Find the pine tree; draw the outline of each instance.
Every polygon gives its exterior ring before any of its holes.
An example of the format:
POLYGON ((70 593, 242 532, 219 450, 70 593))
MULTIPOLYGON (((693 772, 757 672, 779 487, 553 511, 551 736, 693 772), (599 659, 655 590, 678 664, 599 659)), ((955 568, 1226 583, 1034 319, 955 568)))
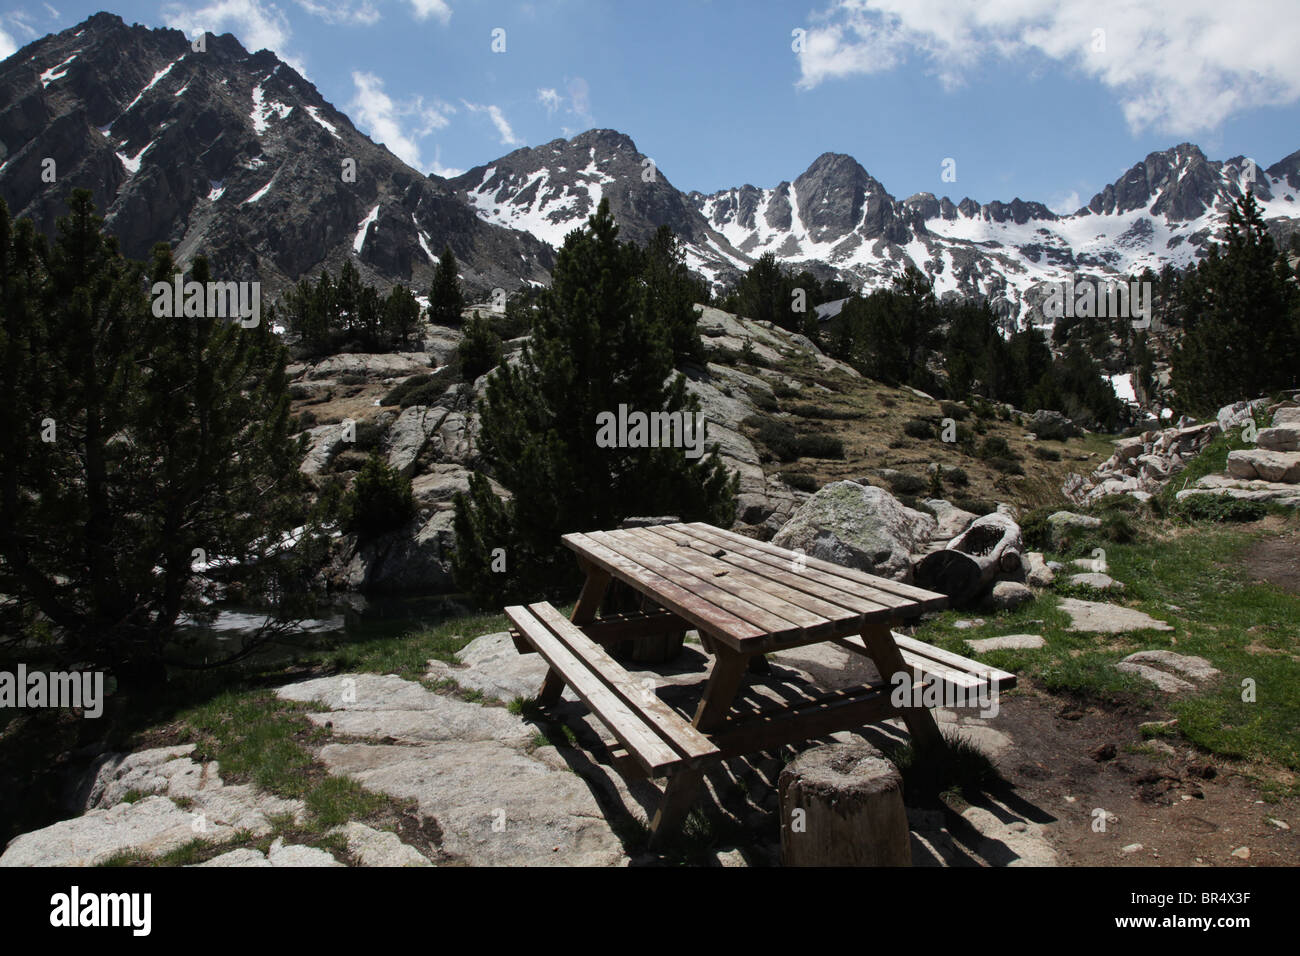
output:
POLYGON ((531 337, 518 364, 504 362, 489 378, 481 413, 480 453, 485 466, 512 495, 508 502, 499 502, 481 473, 471 477, 470 492, 455 497, 456 573, 461 586, 488 601, 559 592, 575 585, 574 562, 559 540, 563 533, 615 527, 625 517, 638 514, 675 514, 687 519, 729 524, 734 514, 735 484, 714 452, 691 461, 681 448, 601 448, 597 443, 597 416, 604 411, 617 414, 620 404, 641 412, 691 412, 683 377, 675 374, 666 329, 647 305, 647 290, 639 279, 641 251, 622 241, 605 199, 584 229, 570 233, 558 255, 550 289, 541 294, 531 337), (493 570, 494 558, 504 556, 506 571, 493 570))
POLYGON ((464 303, 458 275, 458 264, 449 245, 444 248, 436 267, 429 295, 429 319, 432 324, 455 327, 461 324, 461 315, 464 303))
POLYGON ((1234 400, 1254 397, 1274 389, 1295 385, 1300 374, 1300 329, 1297 322, 1297 294, 1284 258, 1280 256, 1250 192, 1233 204, 1223 242, 1210 247, 1205 258, 1180 283, 1178 306, 1183 318, 1184 334, 1173 354, 1172 379, 1181 406, 1189 410, 1206 413, 1234 400))
POLYGON ((681 243, 669 227, 665 225, 659 228, 646 248, 642 273, 647 289, 647 308, 664 324, 675 361, 702 360, 703 347, 697 327, 698 315, 694 304, 708 302, 707 288, 690 274, 686 266, 681 243))
POLYGON ((465 335, 458 347, 462 371, 465 381, 471 382, 498 365, 502 358, 501 340, 477 311, 465 327, 465 335))
MULTIPOLYGON (((279 554, 282 535, 306 522, 309 488, 298 470, 305 446, 290 440, 285 354, 266 321, 249 329, 234 321, 204 317, 159 317, 152 309, 142 265, 123 260, 94 212, 89 191, 74 192, 52 245, 35 239, 29 222, 12 229, 0 204, 0 299, 4 304, 0 342, 0 393, 16 417, 12 437, 0 451, 0 591, 17 596, 29 615, 41 614, 60 632, 59 652, 68 664, 89 664, 109 669, 124 687, 156 687, 175 648, 176 625, 181 613, 203 614, 203 580, 193 571, 194 551, 236 559, 233 580, 284 601, 298 574, 291 557, 279 554)), ((146 278, 170 284, 177 269, 165 244, 156 249, 146 278)), ((191 279, 207 281, 207 263, 196 260, 191 279)))

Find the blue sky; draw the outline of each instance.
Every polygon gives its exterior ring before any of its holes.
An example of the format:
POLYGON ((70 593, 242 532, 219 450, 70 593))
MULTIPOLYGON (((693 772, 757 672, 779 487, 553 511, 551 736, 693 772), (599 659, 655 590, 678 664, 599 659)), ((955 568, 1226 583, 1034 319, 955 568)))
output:
MULTIPOLYGON (((676 187, 707 192, 746 182, 765 187, 795 177, 822 151, 848 152, 900 199, 919 190, 980 200, 1028 198, 1071 210, 1153 150, 1192 140, 1213 160, 1244 154, 1267 166, 1300 147, 1300 9, 1295 0, 1169 0, 1095 0, 1057 5, 1043 0, 821 0, 815 3, 730 0, 635 2, 620 0, 213 0, 160 3, 124 0, 108 8, 129 22, 234 33, 250 50, 268 47, 296 66, 364 131, 425 172, 455 173, 517 149, 600 126, 625 131, 676 187), (956 182, 940 179, 947 158, 955 160, 956 182), (504 52, 493 52, 493 30, 504 29, 504 52)), ((83 20, 104 5, 59 1, 8 6, 0 0, 0 54, 83 20)))

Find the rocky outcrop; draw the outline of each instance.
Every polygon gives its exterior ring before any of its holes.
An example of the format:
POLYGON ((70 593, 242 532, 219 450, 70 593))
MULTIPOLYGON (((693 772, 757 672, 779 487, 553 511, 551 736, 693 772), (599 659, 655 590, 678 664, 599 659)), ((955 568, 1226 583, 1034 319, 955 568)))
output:
POLYGON ((773 539, 773 544, 790 549, 801 549, 808 555, 898 580, 910 581, 912 568, 911 557, 930 537, 938 525, 934 517, 904 506, 884 489, 840 480, 824 487, 800 507, 773 539))
MULTIPOLYGON (((1220 496, 1239 500, 1278 504, 1288 507, 1300 507, 1300 408, 1291 400, 1271 407, 1272 417, 1271 426, 1257 431, 1256 447, 1233 450, 1228 455, 1224 475, 1203 475, 1194 487, 1182 489, 1176 494, 1179 500, 1205 495, 1220 496)), ((1242 419, 1243 410, 1232 405, 1222 410, 1219 417, 1244 426, 1249 417, 1242 419)), ((1251 408, 1259 406, 1259 401, 1250 404, 1251 408)))
POLYGON ((1198 425, 1186 422, 1178 427, 1155 431, 1147 431, 1138 436, 1116 440, 1116 451, 1093 472, 1088 480, 1076 475, 1068 476, 1062 488, 1064 496, 1078 504, 1088 504, 1108 495, 1127 494, 1143 499, 1157 492, 1212 440, 1221 431, 1218 423, 1213 421, 1198 425))

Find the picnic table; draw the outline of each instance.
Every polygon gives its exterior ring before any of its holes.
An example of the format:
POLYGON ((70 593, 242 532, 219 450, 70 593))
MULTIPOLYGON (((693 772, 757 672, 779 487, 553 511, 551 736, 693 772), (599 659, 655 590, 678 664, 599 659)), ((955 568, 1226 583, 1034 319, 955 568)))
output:
POLYGON ((568 620, 547 602, 508 607, 515 645, 521 653, 540 653, 550 667, 537 698, 542 706, 555 705, 567 684, 620 742, 612 753, 620 772, 668 779, 650 830, 657 836, 678 825, 696 798, 706 767, 713 762, 765 751, 900 716, 918 749, 944 746, 932 713, 918 702, 924 681, 940 681, 969 695, 1014 686, 1015 676, 892 631, 894 623, 947 607, 946 596, 807 556, 704 523, 695 522, 563 535, 562 541, 575 552, 587 578, 568 620), (873 661, 881 681, 738 712, 734 705, 747 671, 765 670, 765 654, 828 641, 873 661), (614 659, 605 648, 626 641, 681 633, 694 628, 712 661, 699 704, 689 721, 614 659), (642 611, 599 615, 605 594, 616 579, 644 596, 642 611), (910 704, 896 707, 890 699, 899 673, 911 684, 910 704))

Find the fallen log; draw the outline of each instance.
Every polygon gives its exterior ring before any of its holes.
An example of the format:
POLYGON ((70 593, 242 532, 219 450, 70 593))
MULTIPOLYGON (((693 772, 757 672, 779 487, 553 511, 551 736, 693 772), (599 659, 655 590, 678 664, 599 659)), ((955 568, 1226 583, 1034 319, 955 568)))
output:
POLYGON ((950 541, 945 549, 924 556, 915 566, 913 579, 916 586, 948 595, 953 606, 961 606, 971 601, 995 581, 999 574, 1012 574, 1021 568, 1022 537, 1020 527, 1007 515, 995 513, 978 518, 960 535, 950 541))

